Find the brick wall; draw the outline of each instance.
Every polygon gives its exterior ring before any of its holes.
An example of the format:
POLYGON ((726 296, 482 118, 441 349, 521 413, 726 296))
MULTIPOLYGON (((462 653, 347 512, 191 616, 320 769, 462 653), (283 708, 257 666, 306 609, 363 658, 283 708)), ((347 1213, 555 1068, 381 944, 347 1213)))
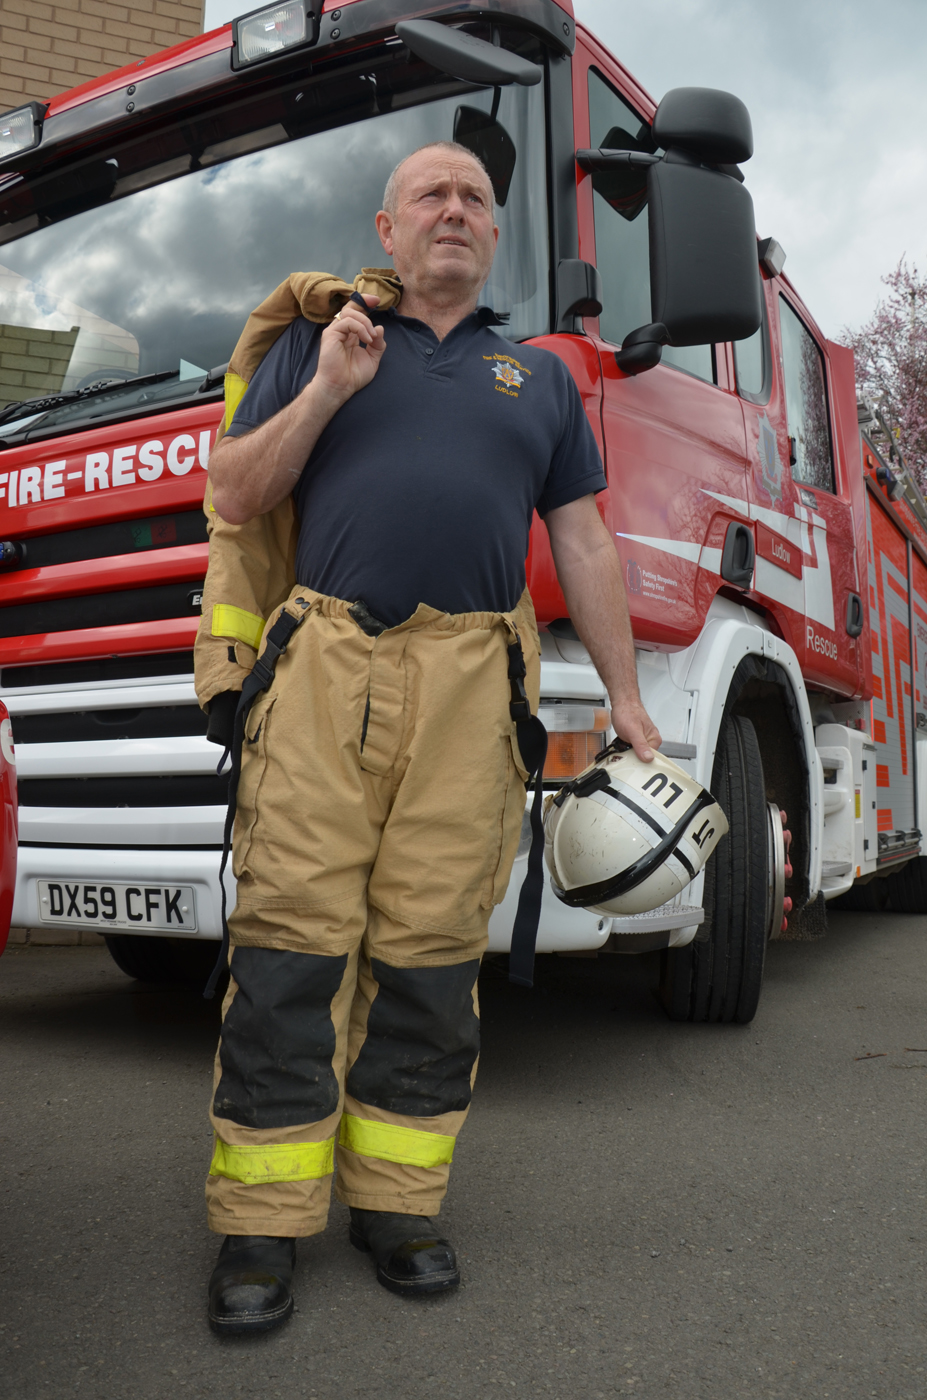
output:
POLYGON ((79 330, 76 326, 67 331, 55 331, 0 324, 0 409, 9 403, 61 390, 68 371, 79 330))
POLYGON ((110 3, 106 0, 57 0, 53 3, 42 3, 38 0, 0 0, 0 111, 6 111, 32 100, 42 100, 202 32, 204 0, 133 0, 127 4, 110 3))

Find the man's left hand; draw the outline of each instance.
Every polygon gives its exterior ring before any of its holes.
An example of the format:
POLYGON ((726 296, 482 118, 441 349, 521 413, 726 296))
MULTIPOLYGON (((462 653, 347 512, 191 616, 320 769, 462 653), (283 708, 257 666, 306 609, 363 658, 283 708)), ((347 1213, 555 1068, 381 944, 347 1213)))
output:
POLYGON ((642 761, 650 762, 661 742, 661 735, 639 699, 620 699, 618 703, 612 702, 611 723, 618 737, 631 744, 636 754, 642 761))

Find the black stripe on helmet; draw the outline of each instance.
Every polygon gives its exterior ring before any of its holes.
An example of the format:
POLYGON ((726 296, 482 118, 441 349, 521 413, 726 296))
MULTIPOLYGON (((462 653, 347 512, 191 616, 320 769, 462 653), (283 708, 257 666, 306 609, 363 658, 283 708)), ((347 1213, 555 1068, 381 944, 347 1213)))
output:
POLYGON ((694 874, 691 866, 675 848, 692 819, 702 810, 716 801, 712 794, 703 789, 688 810, 654 848, 624 871, 601 881, 577 887, 567 891, 553 885, 554 892, 561 901, 570 907, 582 908, 603 903, 628 892, 644 882, 669 856, 674 855, 694 874))

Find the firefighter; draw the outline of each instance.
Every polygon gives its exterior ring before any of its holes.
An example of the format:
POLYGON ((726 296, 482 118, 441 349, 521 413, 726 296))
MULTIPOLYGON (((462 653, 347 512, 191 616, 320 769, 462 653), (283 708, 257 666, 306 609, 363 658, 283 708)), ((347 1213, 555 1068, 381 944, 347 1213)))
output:
POLYGON ((246 722, 234 844, 237 903, 230 920, 232 953, 211 1116, 216 1138, 207 1189, 209 1227, 226 1236, 209 1287, 209 1321, 218 1333, 267 1330, 289 1317, 296 1240, 324 1230, 335 1163, 337 1197, 350 1208, 350 1241, 372 1255, 380 1283, 404 1296, 438 1292, 460 1281, 454 1250, 434 1222, 446 1190, 455 1139, 468 1113, 479 1047, 477 979, 491 908, 504 896, 520 834, 527 777, 511 722, 507 658, 516 642, 523 650, 532 709, 539 703, 539 643, 523 565, 534 508, 544 517, 569 611, 609 692, 614 727, 646 762, 660 738, 639 699, 629 618, 618 556, 594 503, 607 481, 578 390, 561 360, 545 350, 500 339, 493 311, 477 305, 498 241, 491 183, 481 163, 464 147, 436 142, 408 156, 390 176, 376 228, 401 280, 401 305, 380 312, 375 295, 348 303, 325 328, 298 315, 265 355, 209 466, 213 508, 224 521, 242 525, 293 495, 299 521, 294 588, 278 613, 289 617, 287 648, 246 722))

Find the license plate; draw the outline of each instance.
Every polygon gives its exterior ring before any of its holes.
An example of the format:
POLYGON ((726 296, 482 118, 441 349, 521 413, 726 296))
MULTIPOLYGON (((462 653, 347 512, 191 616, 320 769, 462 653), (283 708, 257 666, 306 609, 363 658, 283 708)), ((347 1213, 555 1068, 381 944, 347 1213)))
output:
POLYGON ((196 932, 196 921, 194 888, 188 886, 38 881, 40 919, 44 922, 92 927, 106 933, 106 929, 142 932, 154 930, 179 933, 196 932))

